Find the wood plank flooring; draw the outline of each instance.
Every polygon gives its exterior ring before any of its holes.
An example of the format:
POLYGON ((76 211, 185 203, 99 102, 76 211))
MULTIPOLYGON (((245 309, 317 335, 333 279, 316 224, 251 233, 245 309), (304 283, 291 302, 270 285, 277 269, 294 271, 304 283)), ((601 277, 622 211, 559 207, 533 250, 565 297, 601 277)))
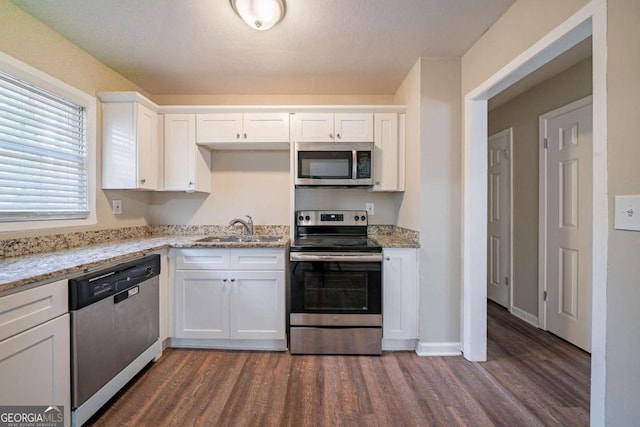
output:
POLYGON ((492 426, 580 426, 589 424, 590 358, 588 354, 556 337, 524 323, 493 303, 488 304, 488 362, 472 364, 461 357, 419 357, 413 352, 386 352, 380 357, 356 356, 294 356, 281 352, 253 352, 167 349, 160 360, 141 373, 87 424, 97 426, 355 426, 492 426))

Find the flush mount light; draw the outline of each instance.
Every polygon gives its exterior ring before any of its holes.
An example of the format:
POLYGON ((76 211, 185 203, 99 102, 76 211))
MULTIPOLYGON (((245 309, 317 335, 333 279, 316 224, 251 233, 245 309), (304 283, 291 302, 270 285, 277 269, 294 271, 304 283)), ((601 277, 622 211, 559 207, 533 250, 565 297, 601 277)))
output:
POLYGON ((235 12, 242 18, 244 22, 252 28, 263 31, 269 29, 279 22, 284 17, 285 11, 284 0, 230 0, 231 5, 235 12))

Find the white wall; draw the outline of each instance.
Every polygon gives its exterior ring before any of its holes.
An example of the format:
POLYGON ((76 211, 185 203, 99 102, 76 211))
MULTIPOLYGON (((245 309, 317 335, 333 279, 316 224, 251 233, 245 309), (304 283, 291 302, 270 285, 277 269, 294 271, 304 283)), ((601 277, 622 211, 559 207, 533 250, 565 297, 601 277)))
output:
POLYGON ((513 172, 513 226, 514 232, 512 254, 514 259, 513 276, 511 280, 514 306, 530 314, 534 317, 538 316, 538 191, 539 174, 538 165, 539 150, 538 119, 540 115, 592 94, 592 75, 591 58, 588 58, 546 81, 530 89, 506 103, 489 112, 489 135, 513 127, 513 148, 511 157, 513 172))

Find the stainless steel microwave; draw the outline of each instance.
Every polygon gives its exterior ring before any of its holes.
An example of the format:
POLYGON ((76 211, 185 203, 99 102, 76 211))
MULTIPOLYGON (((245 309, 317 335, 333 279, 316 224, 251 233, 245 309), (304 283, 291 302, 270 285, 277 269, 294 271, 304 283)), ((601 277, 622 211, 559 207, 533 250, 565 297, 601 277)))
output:
POLYGON ((300 187, 316 186, 325 187, 367 187, 373 185, 373 162, 374 142, 295 142, 295 186, 300 187))

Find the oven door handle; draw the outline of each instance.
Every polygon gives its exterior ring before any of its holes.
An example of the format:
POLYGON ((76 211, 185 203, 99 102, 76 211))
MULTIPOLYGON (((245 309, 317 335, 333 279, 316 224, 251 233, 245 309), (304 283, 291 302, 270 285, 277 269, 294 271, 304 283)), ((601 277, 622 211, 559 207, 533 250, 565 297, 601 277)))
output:
POLYGON ((382 262, 382 253, 347 253, 343 254, 333 253, 290 253, 290 261, 328 261, 351 262, 382 262))

